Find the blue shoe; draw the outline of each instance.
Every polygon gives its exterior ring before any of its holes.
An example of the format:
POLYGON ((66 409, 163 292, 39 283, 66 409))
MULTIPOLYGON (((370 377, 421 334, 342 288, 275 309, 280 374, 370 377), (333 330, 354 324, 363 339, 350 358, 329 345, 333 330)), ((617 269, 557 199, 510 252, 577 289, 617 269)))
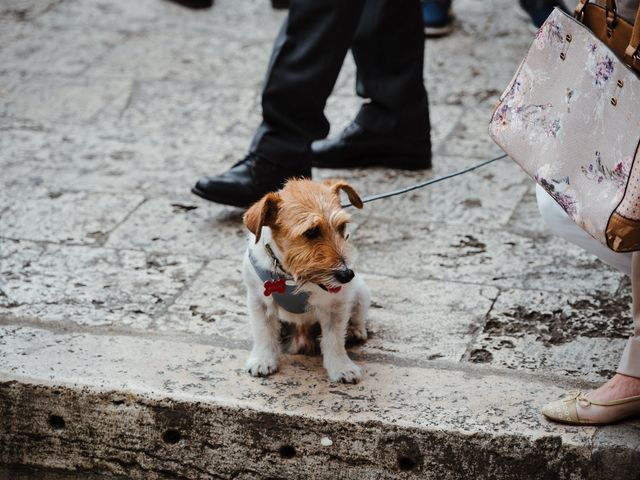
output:
POLYGON ((430 37, 437 37, 447 35, 453 30, 454 16, 451 7, 451 0, 423 0, 422 5, 422 12, 425 36, 430 37))

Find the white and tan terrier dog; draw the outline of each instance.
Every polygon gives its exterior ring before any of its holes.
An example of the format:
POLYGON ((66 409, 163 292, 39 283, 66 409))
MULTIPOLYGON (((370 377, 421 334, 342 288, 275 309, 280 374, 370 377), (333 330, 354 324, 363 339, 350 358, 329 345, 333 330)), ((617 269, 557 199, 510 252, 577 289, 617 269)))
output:
POLYGON ((315 340, 309 334, 317 322, 321 329, 320 345, 324 364, 330 380, 354 383, 361 379, 361 369, 348 357, 345 347, 347 334, 355 340, 364 341, 367 337, 365 321, 370 302, 370 296, 366 283, 352 271, 353 248, 349 245, 347 227, 351 216, 341 208, 340 192, 344 191, 353 205, 362 209, 362 200, 349 184, 342 181, 328 180, 321 183, 308 180, 297 179, 288 181, 282 190, 266 195, 244 214, 244 223, 251 233, 248 248, 244 259, 243 272, 253 333, 253 347, 246 367, 253 376, 264 376, 277 372, 281 350, 280 337, 280 322, 293 324, 296 331, 289 350, 293 354, 311 350, 315 340))

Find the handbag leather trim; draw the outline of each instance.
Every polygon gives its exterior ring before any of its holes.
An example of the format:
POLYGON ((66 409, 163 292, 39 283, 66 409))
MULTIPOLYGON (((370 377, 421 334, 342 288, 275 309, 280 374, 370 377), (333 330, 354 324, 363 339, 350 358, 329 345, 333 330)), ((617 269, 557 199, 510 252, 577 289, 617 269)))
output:
POLYGON ((611 0, 607 0, 606 5, 602 5, 591 0, 580 0, 575 11, 576 18, 593 32, 595 36, 612 50, 616 55, 636 71, 640 73, 640 54, 639 50, 640 42, 640 7, 637 11, 635 21, 636 29, 633 24, 616 14, 615 3, 611 0))
MULTIPOLYGON (((620 59, 624 58, 626 62, 630 61, 624 57, 633 33, 633 25, 620 17, 616 17, 615 27, 610 30, 611 35, 608 34, 607 13, 606 8, 594 3, 587 3, 582 12, 582 23, 593 32, 593 34, 612 50, 620 59)), ((634 68, 638 68, 634 64, 634 68)))
MULTIPOLYGON (((640 220, 635 220, 625 217, 617 212, 627 193, 629 186, 627 179, 627 185, 619 203, 613 211, 606 226, 605 234, 608 247, 617 252, 627 252, 640 250, 640 220)), ((640 153, 640 142, 637 144, 633 161, 629 171, 630 176, 635 167, 640 167, 638 164, 638 156, 640 153)))
POLYGON ((608 244, 611 249, 617 252, 628 252, 640 250, 640 221, 626 218, 617 213, 613 213, 610 218, 606 231, 606 235, 608 244))

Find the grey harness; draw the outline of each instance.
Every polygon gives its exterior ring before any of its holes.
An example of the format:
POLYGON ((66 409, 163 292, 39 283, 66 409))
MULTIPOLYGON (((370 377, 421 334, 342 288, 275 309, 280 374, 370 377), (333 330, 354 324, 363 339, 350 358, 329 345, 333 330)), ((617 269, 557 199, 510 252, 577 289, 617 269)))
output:
POLYGON ((259 265, 256 259, 250 250, 248 254, 249 259, 255 271, 264 284, 265 289, 264 296, 272 296, 274 300, 280 307, 289 312, 295 314, 300 314, 306 311, 308 302, 309 294, 302 292, 295 292, 298 286, 292 285, 287 285, 286 281, 293 280, 293 277, 285 273, 281 275, 277 273, 278 269, 283 271, 268 245, 264 245, 273 260, 273 269, 266 269, 259 265), (284 293, 271 292, 271 286, 277 283, 284 284, 284 293))

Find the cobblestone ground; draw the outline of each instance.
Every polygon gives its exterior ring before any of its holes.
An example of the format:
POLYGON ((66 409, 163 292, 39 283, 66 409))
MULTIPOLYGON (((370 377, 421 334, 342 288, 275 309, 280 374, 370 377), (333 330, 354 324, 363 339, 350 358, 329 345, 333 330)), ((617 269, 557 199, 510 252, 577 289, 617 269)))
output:
MULTIPOLYGON (((356 386, 330 385, 318 357, 285 357, 280 373, 268 379, 252 379, 242 369, 250 344, 240 269, 245 237, 239 210, 207 203, 188 193, 198 176, 222 171, 244 154, 260 116, 259 92, 272 42, 285 13, 272 10, 267 0, 217 0, 212 10, 190 11, 163 0, 5 0, 0 3, 0 371, 8 436, 0 435, 0 461, 63 469, 93 469, 111 474, 142 476, 139 457, 128 470, 98 447, 83 454, 52 448, 39 451, 21 428, 55 440, 55 422, 18 423, 12 381, 41 388, 63 385, 71 391, 194 402, 331 422, 467 435, 552 441, 573 448, 578 458, 589 459, 603 441, 638 452, 638 421, 605 430, 568 428, 547 423, 539 413, 540 405, 570 389, 591 387, 611 376, 630 330, 628 280, 582 251, 549 235, 537 214, 532 182, 507 159, 476 172, 399 198, 372 203, 355 215, 354 241, 360 251, 358 268, 373 292, 368 342, 349 351, 365 370, 364 380, 356 386)), ((510 79, 532 36, 514 1, 456 0, 457 28, 451 37, 427 42, 425 76, 432 112, 435 177, 501 153, 486 134, 494 101, 510 79)), ((427 174, 374 169, 347 171, 313 171, 316 178, 343 176, 365 196, 412 184, 427 174)), ((334 134, 347 124, 361 103, 354 93, 355 70, 349 57, 326 109, 334 134)), ((41 402, 32 415, 81 416, 81 399, 72 403, 41 402)), ((403 463, 392 459, 384 476, 391 470, 426 472, 425 451, 403 463)), ((317 453, 318 466, 342 458, 337 451, 317 453)), ((204 472, 229 472, 224 459, 218 459, 204 472)), ((281 472, 263 465, 252 478, 281 472)), ((576 475, 564 470, 557 478, 583 478, 579 465, 576 475)), ((188 475, 177 460, 165 469, 188 475)), ((539 476, 552 473, 552 452, 539 476)), ((149 427, 151 432, 171 424, 166 418, 149 427)), ((364 460, 367 444, 349 454, 364 460)), ((272 455, 280 461, 288 456, 275 446, 272 455)))

